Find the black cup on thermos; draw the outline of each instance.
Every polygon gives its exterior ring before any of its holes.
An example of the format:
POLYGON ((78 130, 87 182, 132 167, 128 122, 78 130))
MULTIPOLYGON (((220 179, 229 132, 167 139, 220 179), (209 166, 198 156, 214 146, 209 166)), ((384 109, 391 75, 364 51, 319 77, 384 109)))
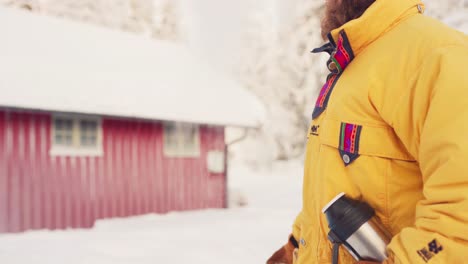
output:
POLYGON ((387 258, 386 247, 390 241, 390 237, 380 224, 376 218, 374 209, 364 202, 351 199, 346 197, 345 193, 341 193, 332 200, 324 207, 322 211, 326 216, 330 230, 328 234, 329 240, 334 244, 333 255, 333 263, 337 263, 339 246, 343 245, 352 256, 358 261, 363 260, 381 262, 387 258))

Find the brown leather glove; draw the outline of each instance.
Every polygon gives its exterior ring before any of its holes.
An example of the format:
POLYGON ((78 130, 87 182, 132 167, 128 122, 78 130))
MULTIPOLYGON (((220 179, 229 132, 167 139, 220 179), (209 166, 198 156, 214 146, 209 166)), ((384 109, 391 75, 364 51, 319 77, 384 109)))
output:
POLYGON ((297 256, 298 244, 295 238, 291 235, 287 244, 282 247, 278 250, 267 260, 266 264, 293 264, 297 256))

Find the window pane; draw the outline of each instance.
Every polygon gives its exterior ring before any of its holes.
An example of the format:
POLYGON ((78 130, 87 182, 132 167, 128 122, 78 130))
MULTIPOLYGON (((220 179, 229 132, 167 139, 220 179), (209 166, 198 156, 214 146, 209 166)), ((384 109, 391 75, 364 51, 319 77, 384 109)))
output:
POLYGON ((70 146, 72 145, 72 135, 70 132, 69 134, 65 135, 65 145, 70 146))
POLYGON ((164 143, 165 153, 174 156, 195 156, 199 155, 200 150, 199 141, 199 129, 197 125, 184 124, 176 123, 166 123, 164 126, 164 143))
POLYGON ((71 119, 61 118, 55 118, 54 121, 54 144, 58 145, 67 146, 71 146, 72 144, 73 122, 71 119))
POLYGON ((192 125, 186 125, 182 127, 180 139, 181 139, 182 151, 187 152, 193 152, 193 150, 197 142, 196 140, 196 136, 198 135, 197 131, 197 127, 192 125))
POLYGON ((83 131, 96 131, 97 129, 97 121, 83 120, 81 120, 80 123, 80 130, 83 131))
POLYGON ((95 147, 97 144, 98 123, 97 121, 89 120, 81 120, 80 123, 80 145, 86 147, 95 147))
POLYGON ((80 139, 80 142, 81 146, 91 147, 96 146, 97 142, 97 140, 95 136, 93 135, 82 135, 80 139))
POLYGON ((58 130, 70 130, 72 129, 72 125, 73 123, 71 119, 68 119, 59 118, 55 119, 55 128, 58 130))
POLYGON ((195 147, 196 139, 196 128, 193 126, 185 126, 182 132, 182 144, 184 147, 184 148, 188 150, 193 149, 194 145, 195 147))
POLYGON ((55 143, 58 144, 63 144, 64 142, 64 138, 62 134, 56 134, 55 137, 55 143))
POLYGON ((63 129, 63 120, 61 119, 56 119, 55 122, 55 128, 57 129, 61 129, 59 130, 63 129))
POLYGON ((174 123, 166 123, 164 126, 164 137, 165 145, 169 147, 170 148, 172 148, 177 145, 177 132, 176 127, 174 123))

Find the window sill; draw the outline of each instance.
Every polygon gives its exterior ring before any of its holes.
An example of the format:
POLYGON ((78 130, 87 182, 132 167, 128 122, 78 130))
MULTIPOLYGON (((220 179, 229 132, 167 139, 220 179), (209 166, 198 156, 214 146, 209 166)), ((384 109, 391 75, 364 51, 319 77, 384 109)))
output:
POLYGON ((199 158, 201 157, 201 153, 196 151, 189 153, 191 152, 184 152, 172 151, 164 150, 164 156, 167 158, 199 158))
POLYGON ((102 157, 103 155, 103 150, 101 149, 88 149, 82 148, 84 149, 76 148, 52 148, 49 152, 50 157, 51 156, 61 156, 80 157, 84 156, 95 157, 102 157))

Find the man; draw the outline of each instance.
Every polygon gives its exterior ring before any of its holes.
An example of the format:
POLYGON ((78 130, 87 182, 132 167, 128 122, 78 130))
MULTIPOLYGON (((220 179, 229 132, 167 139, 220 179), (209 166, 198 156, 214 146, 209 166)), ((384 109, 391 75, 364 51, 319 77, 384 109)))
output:
MULTIPOLYGON (((289 242, 269 259, 268 263, 293 263, 298 264, 331 263, 332 245, 327 238, 328 228, 326 218, 320 211, 333 197, 342 192, 353 199, 365 201, 375 209, 377 217, 393 238, 387 248, 389 257, 384 263, 424 264, 429 263, 468 263, 468 37, 424 15, 424 5, 418 0, 327 0, 326 15, 322 24, 322 35, 328 35, 330 43, 316 50, 329 52, 331 56, 327 66, 331 72, 316 102, 307 142, 303 191, 303 208, 295 221, 289 242)), ((343 248, 339 253, 339 263, 344 264, 356 262, 343 248)))

